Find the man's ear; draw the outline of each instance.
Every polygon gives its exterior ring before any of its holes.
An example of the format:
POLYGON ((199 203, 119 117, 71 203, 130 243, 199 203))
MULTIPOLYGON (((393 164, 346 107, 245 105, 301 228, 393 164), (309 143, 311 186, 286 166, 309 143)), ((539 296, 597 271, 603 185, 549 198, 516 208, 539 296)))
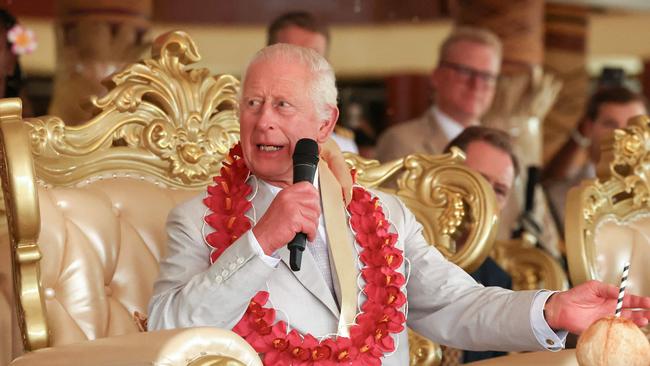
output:
POLYGON ((320 144, 324 143, 330 136, 335 126, 338 119, 339 114, 339 110, 336 106, 332 106, 330 109, 329 117, 320 121, 319 130, 317 136, 317 142, 320 144))
POLYGON ((430 84, 433 90, 437 90, 440 86, 441 81, 440 68, 441 67, 436 66, 432 71, 430 77, 430 84))

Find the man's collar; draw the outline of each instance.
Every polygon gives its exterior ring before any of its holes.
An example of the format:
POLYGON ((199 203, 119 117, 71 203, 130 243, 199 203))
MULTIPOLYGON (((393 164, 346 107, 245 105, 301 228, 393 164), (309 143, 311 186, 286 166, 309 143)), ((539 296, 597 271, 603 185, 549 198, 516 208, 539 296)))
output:
MULTIPOLYGON (((443 132, 448 140, 452 140, 456 137, 463 131, 465 127, 460 123, 456 121, 448 115, 441 110, 441 109, 434 105, 432 108, 432 112, 435 118, 443 132)), ((479 125, 478 120, 469 125, 479 125)))

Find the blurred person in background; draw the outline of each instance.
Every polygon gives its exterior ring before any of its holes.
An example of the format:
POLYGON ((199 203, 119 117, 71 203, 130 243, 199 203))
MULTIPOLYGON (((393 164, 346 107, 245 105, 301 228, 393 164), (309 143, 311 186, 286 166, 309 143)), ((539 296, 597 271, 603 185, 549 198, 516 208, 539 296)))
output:
MULTIPOLYGON (((328 25, 322 22, 308 12, 300 11, 295 11, 282 14, 270 23, 267 29, 267 45, 279 43, 285 43, 313 49, 322 56, 327 58, 330 40, 330 33, 328 25)), ((354 139, 354 132, 347 128, 337 125, 331 137, 338 144, 342 151, 346 151, 356 153, 360 153, 354 139)))
MULTIPOLYGON (((493 188, 497 202, 499 213, 505 207, 513 188, 515 179, 519 174, 519 167, 518 160, 513 151, 511 140, 509 135, 503 131, 492 128, 480 126, 470 126, 448 144, 444 151, 446 153, 450 152, 453 145, 464 151, 466 156, 465 165, 481 174, 493 188)), ((476 271, 470 274, 475 280, 485 286, 495 286, 512 289, 512 279, 490 256, 486 259, 476 271)), ((507 353, 495 351, 464 351, 462 359, 465 363, 504 355, 507 353)))
POLYGON ((19 24, 14 16, 4 9, 0 9, 0 33, 5 41, 0 43, 0 98, 11 98, 20 97, 23 103, 23 117, 31 116, 31 106, 25 92, 22 71, 20 66, 19 57, 24 54, 32 52, 36 47, 35 37, 32 31, 19 24))
POLYGON ((500 70, 502 45, 497 36, 488 30, 468 27, 459 27, 453 31, 440 47, 440 60, 431 75, 431 83, 434 89, 434 104, 421 116, 413 120, 398 124, 387 130, 380 136, 377 146, 377 158, 383 162, 399 158, 414 153, 440 154, 446 145, 467 127, 480 124, 481 119, 492 104, 496 83, 500 70))
POLYGON ((626 127, 629 119, 639 115, 647 114, 646 102, 642 96, 623 86, 617 85, 606 85, 601 87, 592 95, 587 104, 583 117, 575 130, 571 132, 570 137, 550 161, 544 172, 544 184, 559 226, 562 227, 565 219, 564 212, 567 193, 570 188, 578 184, 583 180, 596 177, 596 165, 599 161, 602 141, 616 129, 626 127))

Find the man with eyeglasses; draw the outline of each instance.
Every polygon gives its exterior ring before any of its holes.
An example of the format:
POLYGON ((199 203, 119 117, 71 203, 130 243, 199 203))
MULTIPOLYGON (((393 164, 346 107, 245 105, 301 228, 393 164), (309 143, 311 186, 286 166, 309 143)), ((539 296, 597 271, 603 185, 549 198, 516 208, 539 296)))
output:
MULTIPOLYGON (((388 161, 414 153, 441 154, 450 142, 460 135, 466 127, 479 125, 480 120, 489 108, 494 97, 496 83, 501 66, 501 43, 496 35, 485 29, 465 27, 459 27, 454 30, 443 43, 440 49, 439 61, 431 76, 431 82, 434 89, 434 105, 418 118, 394 126, 380 136, 377 147, 377 158, 382 161, 388 161)), ((488 258, 474 275, 477 280, 487 286, 511 287, 510 276, 492 260, 488 258)), ((459 350, 445 347, 443 351, 442 366, 458 365, 463 359, 473 361, 501 355, 494 352, 463 352, 459 350)), ((498 170, 505 170, 506 166, 499 166, 498 170)))
POLYGON ((501 62, 501 43, 496 35, 487 30, 467 27, 458 27, 443 43, 440 50, 440 61, 431 76, 431 82, 434 89, 434 105, 421 117, 397 125, 389 129, 380 137, 377 147, 377 156, 379 160, 386 161, 402 157, 412 153, 440 154, 449 142, 462 132, 465 127, 479 124, 480 120, 492 103, 501 62))

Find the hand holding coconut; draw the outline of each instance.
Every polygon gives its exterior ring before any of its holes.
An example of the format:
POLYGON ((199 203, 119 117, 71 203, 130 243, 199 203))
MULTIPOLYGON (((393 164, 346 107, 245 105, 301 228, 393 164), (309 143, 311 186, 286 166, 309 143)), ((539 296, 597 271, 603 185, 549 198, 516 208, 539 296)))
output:
MULTIPOLYGON (((553 294, 547 302, 544 309, 546 321, 552 329, 562 329, 576 334, 580 334, 596 321, 609 315, 613 315, 616 307, 619 289, 615 286, 596 281, 590 281, 566 291, 553 294)), ((650 298, 632 295, 626 295, 623 301, 622 315, 641 327, 647 325, 650 319, 650 298), (646 309, 639 311, 634 311, 630 309, 646 309)))

